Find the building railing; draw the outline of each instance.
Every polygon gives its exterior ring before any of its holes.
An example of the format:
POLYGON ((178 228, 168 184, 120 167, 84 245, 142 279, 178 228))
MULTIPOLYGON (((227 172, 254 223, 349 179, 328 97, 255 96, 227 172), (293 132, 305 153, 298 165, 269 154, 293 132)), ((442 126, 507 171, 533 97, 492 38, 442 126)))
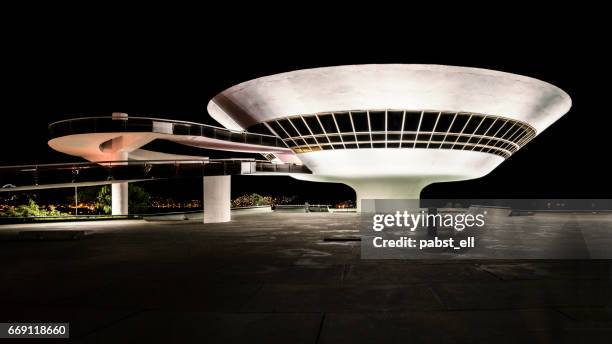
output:
POLYGON ((109 161, 51 164, 7 166, 0 167, 0 191, 9 191, 13 188, 59 184, 100 183, 110 182, 114 180, 121 181, 198 177, 213 175, 227 175, 250 174, 261 172, 301 173, 311 173, 304 165, 284 164, 275 164, 253 159, 211 159, 207 160, 165 160, 129 161, 109 161))
POLYGON ((176 135, 197 136, 226 141, 247 144, 286 148, 287 147, 281 139, 275 136, 244 131, 233 131, 228 129, 215 126, 191 122, 162 119, 158 118, 133 116, 122 118, 115 118, 108 116, 98 116, 96 117, 85 117, 62 120, 50 124, 48 127, 51 138, 55 138, 65 136, 78 134, 97 133, 120 132, 145 132, 176 135))

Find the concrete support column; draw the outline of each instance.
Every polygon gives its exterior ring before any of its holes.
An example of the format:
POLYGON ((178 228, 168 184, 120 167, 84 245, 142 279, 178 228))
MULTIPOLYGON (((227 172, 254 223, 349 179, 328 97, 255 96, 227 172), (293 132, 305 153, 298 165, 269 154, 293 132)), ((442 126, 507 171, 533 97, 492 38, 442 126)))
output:
POLYGON ((231 203, 231 176, 208 176, 203 178, 203 198, 204 214, 203 219, 204 223, 208 223, 227 222, 231 220, 231 215, 230 211, 231 203))
POLYGON ((406 206, 415 204, 413 200, 418 200, 422 189, 431 182, 422 179, 402 178, 371 178, 373 179, 366 178, 362 179, 355 179, 344 181, 344 183, 352 187, 356 193, 356 200, 357 212, 385 211, 384 206, 385 202, 370 203, 370 206, 374 206, 378 209, 365 209, 362 205, 362 200, 366 199, 381 200, 388 200, 392 199, 399 200, 406 200, 406 206))
POLYGON ((112 215, 128 215, 128 182, 123 182, 121 183, 113 183, 111 188, 112 206, 112 215))

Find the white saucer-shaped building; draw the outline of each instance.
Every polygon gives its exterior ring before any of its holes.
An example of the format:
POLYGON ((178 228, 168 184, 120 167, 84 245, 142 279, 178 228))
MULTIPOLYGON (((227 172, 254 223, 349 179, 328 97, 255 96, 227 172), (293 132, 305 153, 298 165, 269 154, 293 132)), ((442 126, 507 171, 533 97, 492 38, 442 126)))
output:
POLYGON ((571 99, 564 91, 553 85, 530 77, 484 69, 436 65, 375 64, 339 66, 301 70, 258 78, 230 87, 217 95, 208 103, 208 113, 226 128, 276 135, 294 152, 293 160, 305 164, 313 174, 295 177, 307 180, 344 183, 356 190, 358 207, 361 199, 417 199, 424 187, 432 183, 478 178, 487 174, 567 112, 571 106, 571 99))

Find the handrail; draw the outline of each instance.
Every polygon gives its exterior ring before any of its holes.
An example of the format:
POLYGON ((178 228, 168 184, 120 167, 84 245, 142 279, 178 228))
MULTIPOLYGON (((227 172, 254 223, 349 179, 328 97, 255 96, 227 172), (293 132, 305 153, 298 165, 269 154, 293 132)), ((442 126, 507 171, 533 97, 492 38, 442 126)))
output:
POLYGON ((6 185, 0 191, 10 191, 16 188, 21 189, 45 187, 76 185, 86 183, 99 183, 110 182, 114 180, 127 181, 138 181, 173 178, 224 175, 235 175, 265 173, 273 172, 278 173, 311 173, 304 165, 278 164, 259 162, 254 159, 184 160, 165 160, 111 161, 25 165, 0 167, 0 185, 6 185))
POLYGON ((0 170, 16 169, 21 168, 28 168, 35 169, 41 167, 84 167, 91 166, 95 167, 109 165, 144 165, 153 163, 184 164, 197 164, 222 163, 226 161, 245 162, 266 162, 261 160, 257 160, 252 158, 237 158, 233 159, 202 159, 204 160, 190 159, 153 160, 119 160, 97 161, 85 162, 63 163, 41 164, 20 165, 4 166, 0 166, 0 170))
POLYGON ((51 129, 51 127, 62 123, 66 123, 74 121, 87 120, 107 120, 118 121, 141 120, 146 120, 176 124, 183 124, 192 125, 226 131, 238 134, 249 134, 268 137, 277 138, 276 136, 272 135, 248 132, 249 131, 241 131, 233 130, 226 128, 212 125, 180 120, 174 120, 159 118, 151 117, 131 116, 124 118, 115 118, 107 116, 90 116, 86 117, 79 117, 57 121, 52 123, 48 125, 48 129, 51 129))

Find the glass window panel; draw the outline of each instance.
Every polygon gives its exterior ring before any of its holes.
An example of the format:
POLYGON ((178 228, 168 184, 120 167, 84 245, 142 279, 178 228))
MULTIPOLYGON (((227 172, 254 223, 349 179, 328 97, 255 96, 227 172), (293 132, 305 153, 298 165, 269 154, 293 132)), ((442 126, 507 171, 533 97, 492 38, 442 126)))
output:
POLYGON ((475 137, 471 137, 468 142, 471 144, 475 144, 479 142, 478 141, 481 139, 479 137, 473 136, 475 137))
POLYGON ((521 128, 519 124, 516 124, 510 131, 506 137, 505 138, 509 140, 514 141, 515 139, 519 134, 521 130, 521 128))
POLYGON ((353 132, 352 127, 348 113, 334 113, 335 118, 340 131, 340 132, 344 133, 349 132, 353 132))
POLYGON ((316 139, 320 144, 324 144, 329 143, 329 141, 326 136, 322 135, 323 136, 317 136, 316 139))
POLYGON ((341 142, 341 138, 340 135, 328 135, 329 141, 332 142, 341 142))
POLYGON ((374 131, 385 131, 385 112, 383 111, 370 111, 370 120, 371 130, 374 131))
POLYGON ((316 145, 317 143, 313 137, 305 137, 304 140, 310 145, 316 145))
POLYGON ((283 119, 277 121, 285 130, 289 135, 293 137, 295 136, 299 136, 299 135, 295 129, 293 127, 288 121, 287 119, 283 119))
POLYGON ((472 150, 477 151, 481 151, 485 148, 483 146, 479 145, 476 146, 475 145, 473 149, 469 148, 472 150))
POLYGON ((367 143, 359 143, 359 148, 371 148, 371 144, 369 142, 367 143))
POLYGON ((528 133, 526 130, 522 129, 521 129, 522 131, 512 140, 517 143, 524 139, 528 133))
POLYGON ((264 141, 264 140, 266 137, 254 134, 250 134, 250 133, 245 135, 246 143, 253 144, 264 144, 271 141, 264 141))
POLYGON ((493 118, 489 117, 485 117, 480 126, 475 132, 476 135, 483 135, 492 124, 494 120, 493 118))
POLYGON ((404 133, 402 137, 402 142, 411 141, 415 140, 416 136, 416 134, 408 134, 404 133))
POLYGON ((469 115, 464 113, 459 113, 456 117, 454 122, 450 130, 450 132, 456 133, 460 133, 463 128, 467 122, 469 117, 469 115))
POLYGON ((189 128, 190 126, 179 124, 174 124, 173 129, 174 127, 174 134, 183 135, 188 135, 189 133, 189 128))
POLYGON ((438 149, 440 146, 440 144, 438 143, 430 143, 428 147, 430 149, 438 149))
POLYGON ((386 137, 385 134, 372 134, 372 140, 375 141, 385 141, 386 137))
POLYGON ((442 113, 439 119, 435 129, 436 132, 443 132, 443 133, 447 132, 452 122, 455 115, 454 113, 442 113))
POLYGON ((302 146, 302 145, 306 145, 306 143, 303 139, 299 138, 294 138, 294 142, 295 141, 297 145, 302 146))
POLYGON ((498 137, 506 139, 511 135, 516 127, 513 122, 508 122, 501 130, 498 135, 498 137))
POLYGON ((373 143, 373 148, 385 148, 385 143, 383 142, 381 143, 373 143))
POLYGON ((333 144, 334 149, 344 149, 344 146, 341 144, 337 145, 339 144, 335 144, 334 146, 333 144))
POLYGON ((290 120, 293 124, 300 134, 302 136, 310 135, 310 133, 306 127, 305 123, 298 117, 293 117, 295 118, 291 118, 290 120))
POLYGON ((433 130, 438 116, 438 112, 425 112, 423 116, 423 118, 421 122, 420 131, 424 131, 429 132, 433 130))
POLYGON ((401 124, 402 126, 403 112, 404 111, 388 111, 387 116, 387 130, 390 131, 401 131, 402 129, 401 124))
POLYGON ((416 143, 415 148, 427 148, 427 143, 416 143))
POLYGON ((417 131, 418 126, 421 114, 421 112, 411 112, 407 111, 406 114, 404 125, 404 131, 417 131))
POLYGON ((272 134, 269 130, 265 125, 264 123, 259 123, 249 127, 247 130, 248 132, 257 133, 261 134, 272 135, 272 134))
POLYGON ((320 125, 315 116, 306 116, 308 117, 304 117, 304 118, 310 129, 315 135, 319 134, 323 134, 323 130, 320 125))
POLYGON ((503 143, 499 148, 509 151, 513 151, 512 147, 510 147, 507 143, 503 143))
POLYGON ((352 114, 353 123, 355 127, 355 131, 360 132, 368 132, 369 130, 367 116, 365 112, 352 112, 351 116, 352 114))
POLYGON ((448 141, 452 143, 452 142, 456 141, 459 135, 453 134, 449 134, 447 135, 446 136, 446 141, 448 141))
POLYGON ((463 132, 465 134, 473 134, 476 129, 482 121, 483 117, 479 115, 472 115, 463 132))
POLYGON ((488 146, 492 146, 492 147, 496 146, 500 146, 503 142, 499 140, 495 139, 491 139, 487 144, 488 146))
POLYGON ((346 149, 357 149, 357 144, 345 144, 346 149))
POLYGON ((497 154, 497 155, 501 154, 499 150, 492 148, 490 148, 486 151, 489 153, 497 154))
POLYGON ((497 132, 499 136, 503 131, 502 130, 504 125, 506 121, 502 119, 497 119, 490 129, 488 133, 487 132, 487 136, 495 136, 495 135, 497 132))
POLYGON ((323 126, 323 127, 327 133, 338 133, 336 126, 331 115, 332 114, 321 114, 323 115, 318 115, 320 121, 323 126))
POLYGON ((369 134, 357 134, 357 138, 359 142, 370 141, 370 139, 371 139, 369 134))
POLYGON ((278 123, 275 122, 277 121, 273 121, 268 123, 277 134, 283 139, 288 137, 287 135, 282 129, 278 123))
POLYGON ((399 148, 399 142, 388 142, 387 145, 388 148, 399 148))
POLYGON ((388 141, 392 141, 396 140, 394 141, 400 140, 401 135, 399 134, 387 134, 387 139, 388 141))
POLYGON ((355 140, 355 135, 351 134, 344 134, 346 135, 342 135, 342 139, 345 143, 348 142, 354 142, 355 140))
POLYGON ((431 137, 431 134, 419 134, 418 137, 417 141, 429 141, 431 137))
POLYGON ((436 141, 441 142, 444 140, 444 135, 440 134, 435 134, 437 135, 432 135, 432 141, 436 141))

